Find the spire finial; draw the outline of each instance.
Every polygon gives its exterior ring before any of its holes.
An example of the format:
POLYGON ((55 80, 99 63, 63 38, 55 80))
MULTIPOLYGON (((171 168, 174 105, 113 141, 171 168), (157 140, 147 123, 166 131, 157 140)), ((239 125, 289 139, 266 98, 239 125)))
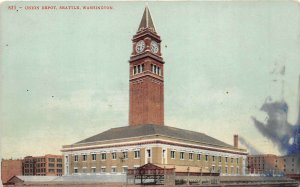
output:
POLYGON ((142 19, 139 26, 138 31, 138 32, 148 28, 149 29, 154 32, 155 32, 155 28, 153 23, 151 15, 149 10, 148 3, 146 3, 145 8, 142 19))

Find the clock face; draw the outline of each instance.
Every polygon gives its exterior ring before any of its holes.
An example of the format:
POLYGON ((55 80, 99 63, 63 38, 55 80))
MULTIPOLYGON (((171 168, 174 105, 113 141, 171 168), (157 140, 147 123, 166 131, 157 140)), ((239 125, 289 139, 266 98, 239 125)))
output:
POLYGON ((159 48, 158 43, 154 41, 152 41, 151 44, 151 52, 156 53, 158 52, 159 48))
POLYGON ((144 51, 145 47, 145 42, 142 40, 140 40, 136 45, 136 47, 135 48, 137 53, 140 53, 144 51))

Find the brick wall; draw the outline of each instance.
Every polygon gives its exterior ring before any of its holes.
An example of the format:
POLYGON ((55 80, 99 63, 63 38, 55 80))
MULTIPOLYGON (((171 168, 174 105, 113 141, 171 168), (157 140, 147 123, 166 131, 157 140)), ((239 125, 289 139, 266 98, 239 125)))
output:
POLYGON ((16 175, 22 175, 22 160, 2 160, 1 163, 1 177, 2 183, 6 183, 10 178, 16 175))

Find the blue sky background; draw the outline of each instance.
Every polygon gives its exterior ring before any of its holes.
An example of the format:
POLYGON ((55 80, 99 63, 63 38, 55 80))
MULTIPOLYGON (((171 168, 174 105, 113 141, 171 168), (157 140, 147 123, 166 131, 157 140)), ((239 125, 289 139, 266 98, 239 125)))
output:
MULTIPOLYGON (((6 2, 1 5, 0 22, 0 37, 1 45, 0 62, 1 82, 0 89, 1 156, 5 158, 16 158, 28 155, 59 154, 62 145, 74 143, 110 128, 128 125, 129 74, 128 63, 132 48, 131 38, 136 33, 146 2, 6 2), (114 10, 47 10, 25 11, 23 7, 40 5, 110 5, 114 10), (16 11, 8 11, 6 6, 15 4, 23 8, 16 11)), ((284 97, 289 106, 288 121, 293 124, 297 121, 298 78, 300 73, 300 7, 298 2, 267 1, 259 2, 255 1, 243 2, 232 1, 228 2, 218 2, 148 2, 156 29, 162 40, 162 51, 165 62, 165 124, 171 126, 202 132, 231 144, 233 140, 233 133, 242 136, 262 152, 278 154, 277 148, 257 131, 251 119, 252 115, 263 121, 267 115, 259 110, 268 95, 275 100, 281 100, 281 79, 285 80, 284 97), (283 66, 287 67, 283 77, 279 72, 283 66)))

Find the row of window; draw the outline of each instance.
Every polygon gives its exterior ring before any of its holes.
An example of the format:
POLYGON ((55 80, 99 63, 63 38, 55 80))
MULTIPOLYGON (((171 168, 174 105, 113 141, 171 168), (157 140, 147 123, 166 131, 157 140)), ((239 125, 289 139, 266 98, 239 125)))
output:
POLYGON ((142 65, 137 65, 133 67, 133 73, 134 75, 140 73, 144 72, 144 64, 140 64, 142 65))
MULTIPOLYGON (((53 163, 49 163, 48 166, 51 167, 55 167, 55 164, 53 163)), ((62 164, 56 164, 56 167, 62 167, 62 164)))
MULTIPOLYGON (((176 153, 175 151, 171 151, 170 155, 171 159, 175 159, 176 153)), ((185 152, 180 152, 179 156, 181 160, 185 160, 184 159, 185 152)), ((194 153, 188 153, 188 156, 189 160, 193 160, 194 156, 194 153)), ((202 156, 199 152, 197 155, 196 153, 197 159, 198 160, 202 160, 202 156)), ((209 160, 209 155, 204 155, 204 160, 207 161, 209 160)), ((215 157, 217 156, 211 156, 213 162, 215 162, 217 158, 215 157)), ((218 161, 220 162, 222 161, 222 157, 220 156, 218 156, 218 161)), ((225 162, 227 163, 228 161, 228 157, 223 157, 225 158, 225 162)), ((239 163, 239 158, 236 158, 236 163, 239 163)), ((234 158, 231 158, 231 163, 235 162, 234 161, 234 158)))
MULTIPOLYGON (((218 159, 219 162, 223 161, 221 156, 215 157, 217 156, 211 156, 211 160, 214 162, 218 159)), ((123 151, 121 157, 118 158, 122 159, 128 159, 128 153, 127 151, 123 151)), ((101 160, 106 160, 107 158, 107 154, 109 153, 102 153, 100 154, 101 160)), ((140 158, 140 151, 138 150, 136 151, 134 151, 134 158, 140 158)), ((185 156, 185 152, 179 152, 179 156, 180 160, 184 160, 185 156)), ((171 151, 170 153, 170 157, 171 159, 175 159, 176 155, 176 153, 175 151, 171 151)), ((111 158, 114 160, 118 159, 117 158, 117 154, 116 152, 112 152, 111 154, 111 158)), ((188 158, 189 160, 193 160, 194 158, 194 153, 188 153, 188 158)), ((92 153, 91 156, 94 161, 97 159, 97 155, 96 153, 92 153)), ((196 153, 197 159, 198 161, 202 160, 202 156, 199 152, 197 155, 196 153)), ((81 156, 83 161, 87 161, 87 159, 88 155, 85 154, 81 156)), ((151 151, 149 148, 147 151, 147 157, 151 158, 151 151)), ((207 161, 209 160, 209 155, 202 155, 204 156, 204 160, 207 161)), ((74 157, 74 161, 78 161, 79 159, 79 155, 75 155, 74 157)), ((163 158, 165 158, 166 157, 165 150, 163 150, 163 158)), ((229 158, 227 157, 222 157, 224 158, 226 163, 227 163, 229 158)), ((236 158, 235 160, 238 165, 239 162, 239 158, 236 158)), ((234 158, 230 158, 231 163, 234 163, 234 158)))
POLYGON ((161 70, 159 66, 152 64, 151 65, 151 72, 158 75, 161 75, 161 70))
POLYGON ((45 167, 45 163, 37 163, 36 166, 39 167, 45 167))
MULTIPOLYGON (((137 65, 133 67, 133 75, 141 73, 145 71, 144 64, 140 64, 142 65, 137 65)), ((154 64, 151 64, 151 72, 158 75, 161 75, 161 71, 160 67, 154 64)))
MULTIPOLYGON (((121 156, 119 158, 123 160, 124 159, 128 159, 128 152, 126 151, 122 152, 121 151, 121 156)), ((134 158, 138 159, 139 157, 140 159, 140 150, 136 150, 135 152, 134 150, 134 158)), ((101 160, 106 160, 107 158, 107 154, 109 153, 101 153, 100 156, 101 160)), ((111 155, 112 160, 116 160, 117 158, 117 152, 112 152, 111 155)), ((97 154, 96 153, 92 153, 91 156, 91 157, 94 162, 97 158, 97 154)), ((82 161, 87 161, 88 155, 84 154, 83 156, 82 154, 82 161)), ((79 159, 79 155, 74 155, 74 161, 78 161, 79 159)), ((151 150, 147 150, 147 153, 148 157, 151 157, 151 150)))
MULTIPOLYGON (((30 163, 41 162, 45 162, 45 158, 36 158, 38 159, 26 160, 25 159, 25 163, 30 163)), ((60 158, 54 159, 56 158, 48 158, 48 162, 55 162, 55 160, 58 162, 62 163, 62 159, 60 158)))
MULTIPOLYGON (((123 173, 127 173, 128 169, 128 166, 124 166, 122 167, 122 171, 118 171, 116 166, 112 166, 111 169, 112 170, 106 170, 108 169, 104 166, 100 168, 100 173, 104 173, 108 172, 113 173, 121 172, 123 173)), ((239 167, 235 167, 231 166, 229 171, 229 169, 228 166, 225 166, 225 174, 231 173, 232 174, 239 174, 239 167)), ((219 167, 212 165, 210 169, 212 173, 213 172, 218 172, 222 173, 222 167, 220 164, 219 167)), ((89 173, 88 168, 84 167, 81 170, 82 173, 89 173)), ((96 167, 91 167, 90 170, 91 173, 95 173, 97 172, 96 167)), ((77 167, 74 168, 74 173, 79 173, 79 171, 77 167)), ((136 166, 133 168, 137 168, 140 166, 136 166)))
MULTIPOLYGON (((46 171, 46 169, 44 168, 40 169, 36 169, 35 172, 38 173, 45 173, 46 171)), ((32 169, 25 169, 24 172, 27 173, 32 173, 35 171, 32 169)), ((55 170, 55 169, 48 169, 48 172, 55 172, 55 170)), ((56 169, 57 172, 60 173, 62 173, 62 169, 56 169)))
MULTIPOLYGON (((115 173, 119 172, 126 173, 127 173, 128 169, 128 167, 127 166, 123 166, 122 169, 122 171, 118 171, 116 166, 112 166, 110 171, 105 168, 107 167, 101 167, 100 173, 108 173, 106 172, 115 173)), ((92 173, 96 173, 97 171, 96 172, 96 167, 91 167, 90 172, 92 173)), ((85 167, 82 168, 82 173, 88 173, 88 169, 85 167)), ((77 167, 75 168, 74 169, 74 173, 78 173, 79 171, 77 167)), ((135 168, 137 168, 136 166, 135 168)))

